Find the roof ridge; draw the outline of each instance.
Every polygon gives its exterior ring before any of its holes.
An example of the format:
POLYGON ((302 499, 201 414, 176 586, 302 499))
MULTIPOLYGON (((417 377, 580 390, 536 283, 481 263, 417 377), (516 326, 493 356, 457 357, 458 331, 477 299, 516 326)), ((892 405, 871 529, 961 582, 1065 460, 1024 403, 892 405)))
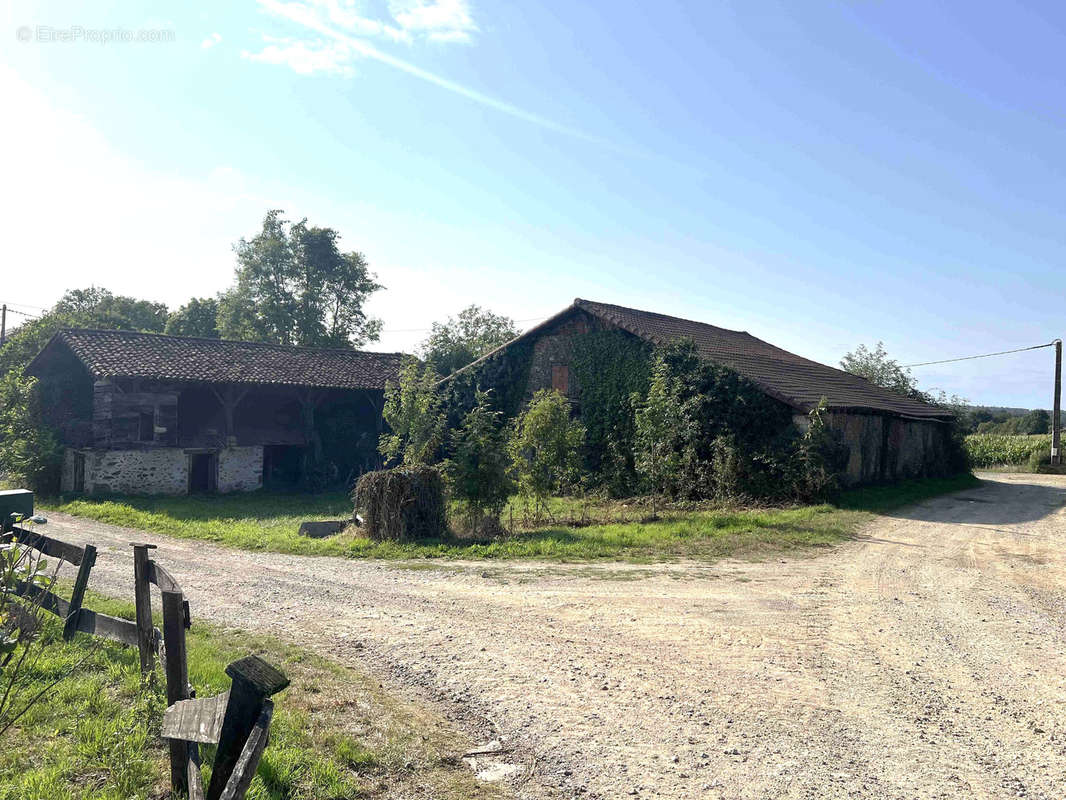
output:
POLYGON ((618 304, 580 298, 575 298, 574 304, 584 308, 584 304, 592 304, 614 308, 630 312, 669 319, 698 325, 734 334, 741 334, 758 339, 747 331, 743 330, 729 329, 702 321, 630 307, 624 306, 618 304))
POLYGON ((374 351, 340 347, 320 347, 301 345, 288 345, 273 343, 218 338, 177 335, 146 331, 137 331, 117 329, 83 328, 62 328, 57 332, 61 334, 74 333, 88 333, 130 335, 141 336, 180 341, 203 342, 213 344, 223 343, 286 350, 300 350, 318 352, 353 353, 368 355, 395 356, 405 356, 410 355, 401 351, 374 351))

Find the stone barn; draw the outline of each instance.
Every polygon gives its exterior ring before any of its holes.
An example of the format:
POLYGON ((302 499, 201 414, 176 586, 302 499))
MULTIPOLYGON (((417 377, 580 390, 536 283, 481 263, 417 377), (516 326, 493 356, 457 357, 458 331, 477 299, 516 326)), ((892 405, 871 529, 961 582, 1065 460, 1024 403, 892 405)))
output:
POLYGON ((578 415, 589 399, 583 396, 579 371, 574 368, 596 332, 613 331, 652 347, 683 338, 692 340, 702 358, 731 369, 771 397, 791 408, 796 425, 805 426, 808 414, 824 397, 827 401, 829 425, 840 433, 850 453, 845 478, 852 485, 943 473, 950 442, 952 412, 887 390, 849 373, 806 359, 743 332, 724 329, 709 324, 578 298, 571 306, 455 374, 492 375, 488 383, 510 397, 511 408, 540 389, 555 388, 570 399, 578 415))
POLYGON ((65 330, 56 334, 29 365, 26 372, 38 378, 46 420, 57 430, 65 450, 60 488, 61 492, 161 494, 250 491, 266 485, 279 488, 348 483, 356 474, 379 465, 376 447, 381 428, 385 381, 397 380, 403 354, 298 347, 120 331, 65 330))

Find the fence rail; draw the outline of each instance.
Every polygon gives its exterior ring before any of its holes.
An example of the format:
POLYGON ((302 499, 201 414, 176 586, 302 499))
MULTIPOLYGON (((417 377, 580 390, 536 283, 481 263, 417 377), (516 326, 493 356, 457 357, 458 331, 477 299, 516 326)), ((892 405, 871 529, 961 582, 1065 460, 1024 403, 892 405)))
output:
POLYGON ((290 683, 284 673, 254 655, 232 662, 225 671, 232 681, 230 690, 211 698, 197 699, 188 679, 186 632, 191 626, 190 606, 178 581, 149 554, 156 545, 133 542, 135 621, 116 618, 83 607, 84 594, 98 553, 92 545, 79 547, 15 524, 10 532, 0 535, 0 541, 25 547, 79 567, 69 601, 39 586, 20 581, 17 587, 18 594, 40 600, 42 608, 64 620, 64 640, 82 632, 111 639, 138 648, 142 675, 149 679, 154 675, 157 660, 162 661, 168 706, 163 718, 162 736, 169 741, 172 792, 187 795, 190 800, 241 800, 247 791, 267 743, 274 706, 270 698, 290 683), (217 744, 211 782, 205 794, 200 768, 199 743, 217 744), (151 588, 156 585, 161 597, 162 632, 153 626, 151 588))

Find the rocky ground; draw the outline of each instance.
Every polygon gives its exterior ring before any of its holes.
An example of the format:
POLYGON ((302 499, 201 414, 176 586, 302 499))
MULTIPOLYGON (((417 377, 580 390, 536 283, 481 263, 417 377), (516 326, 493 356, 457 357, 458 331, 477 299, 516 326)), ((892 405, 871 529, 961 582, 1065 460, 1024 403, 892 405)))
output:
POLYGON ((987 477, 982 487, 931 501, 877 521, 856 540, 819 557, 711 564, 557 566, 507 563, 399 564, 246 552, 166 538, 53 514, 48 532, 73 541, 93 541, 101 550, 90 584, 95 590, 131 598, 131 540, 156 542, 158 560, 182 582, 196 617, 291 638, 329 656, 375 670, 386 685, 441 707, 459 723, 500 742, 504 752, 472 762, 485 777, 505 780, 519 797, 806 798, 1063 798, 1066 783, 1066 477, 1012 474, 987 477))

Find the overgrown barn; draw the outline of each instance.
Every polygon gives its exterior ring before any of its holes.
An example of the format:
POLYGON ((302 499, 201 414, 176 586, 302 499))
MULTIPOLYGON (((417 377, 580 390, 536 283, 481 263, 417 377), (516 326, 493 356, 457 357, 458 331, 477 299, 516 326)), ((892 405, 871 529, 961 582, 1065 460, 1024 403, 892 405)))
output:
POLYGON ((344 483, 357 473, 381 465, 375 448, 381 431, 384 384, 397 379, 403 354, 297 347, 119 331, 65 330, 56 334, 26 369, 38 379, 47 420, 58 432, 65 449, 60 490, 65 492, 167 494, 258 490, 265 485, 283 487, 344 483))
POLYGON ((455 374, 449 382, 454 399, 477 385, 494 391, 503 410, 510 415, 537 390, 554 388, 569 398, 577 414, 585 418, 605 418, 597 404, 617 403, 622 394, 603 391, 603 381, 625 383, 619 364, 630 363, 646 371, 652 348, 683 338, 693 341, 700 358, 733 371, 791 412, 793 423, 802 430, 808 423, 808 414, 825 398, 828 426, 839 433, 849 453, 843 482, 854 485, 941 474, 948 470, 952 414, 949 410, 886 390, 852 374, 801 357, 759 339, 746 332, 729 330, 698 322, 579 298, 569 307, 455 374))

